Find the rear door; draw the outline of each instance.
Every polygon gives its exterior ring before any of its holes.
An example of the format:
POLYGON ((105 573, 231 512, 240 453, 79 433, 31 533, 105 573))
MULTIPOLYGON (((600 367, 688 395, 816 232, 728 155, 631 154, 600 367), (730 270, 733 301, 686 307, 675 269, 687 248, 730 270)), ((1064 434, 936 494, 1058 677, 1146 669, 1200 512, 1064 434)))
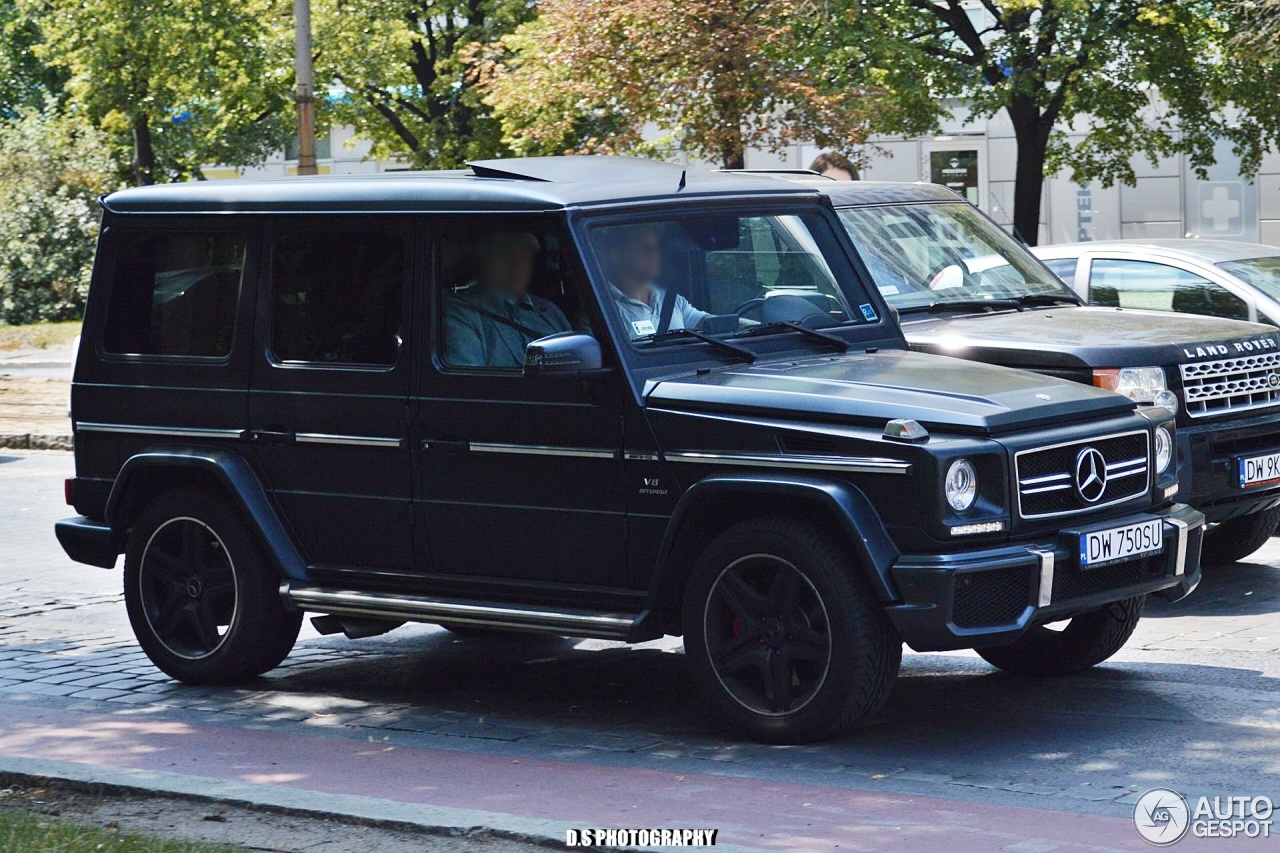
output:
POLYGON ((412 343, 408 335, 415 256, 411 222, 401 217, 306 217, 276 218, 267 225, 249 400, 250 438, 270 491, 319 578, 333 581, 375 570, 409 571, 413 569, 411 478, 407 440, 412 343))

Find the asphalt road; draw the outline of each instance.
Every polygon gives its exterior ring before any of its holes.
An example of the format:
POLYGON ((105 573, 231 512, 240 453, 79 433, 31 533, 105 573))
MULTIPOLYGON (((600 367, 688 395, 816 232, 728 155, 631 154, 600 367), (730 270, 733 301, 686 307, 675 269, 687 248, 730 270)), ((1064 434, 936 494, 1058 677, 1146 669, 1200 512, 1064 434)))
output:
MULTIPOLYGON (((0 760, 43 761, 282 792, 413 806, 419 813, 519 826, 718 826, 722 845, 775 850, 1018 850, 1146 849, 1130 822, 1138 794, 1158 785, 1192 796, 1268 795, 1280 803, 1280 540, 1274 540, 1248 564, 1211 570, 1195 596, 1174 606, 1153 601, 1135 637, 1112 661, 1087 673, 1055 680, 1021 680, 1002 675, 971 654, 906 654, 893 698, 872 726, 831 743, 788 749, 736 742, 715 731, 696 705, 676 639, 637 646, 557 639, 463 640, 431 626, 409 626, 368 641, 322 638, 308 630, 285 666, 238 689, 196 689, 174 684, 153 670, 133 645, 119 596, 120 573, 75 565, 62 554, 52 535, 52 521, 64 515, 61 480, 73 470, 69 454, 0 452, 0 760)), ((1264 849, 1276 842, 1188 838, 1177 849, 1264 849)))

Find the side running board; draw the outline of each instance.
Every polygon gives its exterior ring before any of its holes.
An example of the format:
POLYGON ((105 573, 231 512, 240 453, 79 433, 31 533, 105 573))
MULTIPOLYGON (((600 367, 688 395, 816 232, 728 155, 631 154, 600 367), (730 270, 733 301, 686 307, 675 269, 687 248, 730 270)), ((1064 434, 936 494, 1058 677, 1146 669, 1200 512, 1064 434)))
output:
POLYGON ((304 586, 286 582, 279 589, 285 602, 297 609, 328 614, 406 621, 465 625, 594 638, 635 641, 648 632, 643 624, 647 615, 564 609, 545 606, 513 604, 492 604, 473 601, 424 597, 304 586))

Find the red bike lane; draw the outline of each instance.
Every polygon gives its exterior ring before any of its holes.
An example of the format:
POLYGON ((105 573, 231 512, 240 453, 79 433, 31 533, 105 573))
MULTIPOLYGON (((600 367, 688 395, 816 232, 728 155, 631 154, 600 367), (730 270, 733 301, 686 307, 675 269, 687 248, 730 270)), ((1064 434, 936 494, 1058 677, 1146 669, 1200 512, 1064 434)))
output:
MULTIPOLYGON (((462 810, 591 828, 716 828, 720 845, 779 851, 876 850, 946 852, 1147 850, 1128 819, 810 784, 801 784, 704 773, 673 772, 585 762, 400 745, 393 738, 364 741, 322 733, 295 734, 271 728, 231 727, 151 714, 142 709, 114 713, 47 707, 8 701, 0 703, 0 755, 61 762, 92 768, 158 772, 331 795, 355 795, 403 805, 462 810)), ((1189 838, 1179 849, 1199 847, 1189 838)))

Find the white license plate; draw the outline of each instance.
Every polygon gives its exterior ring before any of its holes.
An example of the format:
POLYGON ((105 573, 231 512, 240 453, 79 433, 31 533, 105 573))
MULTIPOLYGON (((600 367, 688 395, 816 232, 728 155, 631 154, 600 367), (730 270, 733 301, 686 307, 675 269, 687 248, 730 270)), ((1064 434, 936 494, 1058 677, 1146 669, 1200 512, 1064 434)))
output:
POLYGON ((1163 523, 1160 518, 1119 527, 1080 534, 1080 568, 1095 568, 1159 553, 1164 550, 1163 523))
POLYGON ((1280 482, 1280 453, 1272 453, 1258 456, 1238 458, 1238 475, 1240 488, 1246 488, 1280 482))

